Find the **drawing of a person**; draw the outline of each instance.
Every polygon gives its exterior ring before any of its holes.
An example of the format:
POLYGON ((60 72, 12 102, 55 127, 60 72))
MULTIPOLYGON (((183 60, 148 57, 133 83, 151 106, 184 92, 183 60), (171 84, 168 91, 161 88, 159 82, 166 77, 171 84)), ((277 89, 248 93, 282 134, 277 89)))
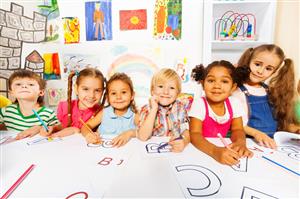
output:
POLYGON ((96 2, 95 5, 95 9, 93 15, 93 20, 95 29, 94 40, 96 40, 98 39, 99 29, 100 27, 101 40, 105 39, 104 34, 104 14, 102 10, 101 9, 101 4, 100 2, 96 2))

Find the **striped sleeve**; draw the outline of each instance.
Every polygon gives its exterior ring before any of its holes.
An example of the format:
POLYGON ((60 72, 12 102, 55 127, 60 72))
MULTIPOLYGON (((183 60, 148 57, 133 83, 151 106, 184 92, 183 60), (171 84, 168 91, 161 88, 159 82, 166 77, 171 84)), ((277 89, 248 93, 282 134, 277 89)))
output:
POLYGON ((56 114, 53 110, 48 108, 44 108, 43 112, 40 113, 41 118, 43 116, 44 116, 43 120, 46 122, 47 126, 52 126, 60 123, 58 119, 57 118, 56 114))
POLYGON ((5 109, 7 108, 0 108, 0 124, 4 124, 4 119, 5 109))

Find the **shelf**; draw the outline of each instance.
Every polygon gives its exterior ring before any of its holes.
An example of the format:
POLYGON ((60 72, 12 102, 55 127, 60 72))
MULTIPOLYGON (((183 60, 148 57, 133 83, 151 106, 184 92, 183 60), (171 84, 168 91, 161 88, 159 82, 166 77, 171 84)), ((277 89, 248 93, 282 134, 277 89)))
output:
POLYGON ((268 3, 271 1, 269 0, 234 0, 236 1, 230 0, 227 1, 225 0, 216 1, 218 0, 212 2, 213 5, 224 4, 245 4, 249 3, 252 4, 268 3))
POLYGON ((203 34, 203 63, 208 64, 215 60, 226 59, 235 62, 245 49, 265 44, 273 43, 274 30, 276 13, 276 0, 226 0, 204 0, 204 15, 203 29, 205 30, 203 34), (236 27, 243 27, 243 29, 238 28, 237 37, 233 40, 216 40, 217 36, 224 37, 224 34, 220 35, 220 29, 225 27, 225 31, 228 33, 231 27, 231 22, 234 22, 236 27), (250 33, 251 36, 255 35, 256 40, 249 40, 249 38, 244 38, 247 40, 243 40, 239 37, 245 36, 247 30, 248 24, 252 24, 252 29, 250 33), (240 15, 248 17, 244 19, 238 18, 237 22, 233 18, 240 15))
POLYGON ((257 41, 248 40, 246 41, 242 41, 238 40, 234 41, 220 41, 215 40, 213 41, 212 42, 212 49, 215 50, 227 50, 229 49, 234 50, 245 49, 247 48, 257 46, 265 43, 267 42, 257 41))

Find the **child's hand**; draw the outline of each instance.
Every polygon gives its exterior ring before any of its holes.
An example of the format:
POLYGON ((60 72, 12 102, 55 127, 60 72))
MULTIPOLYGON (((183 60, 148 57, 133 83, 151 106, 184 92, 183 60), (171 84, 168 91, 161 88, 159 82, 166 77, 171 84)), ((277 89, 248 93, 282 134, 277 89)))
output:
POLYGON ((213 153, 214 154, 213 157, 214 159, 222 164, 231 165, 235 165, 239 163, 239 156, 237 152, 231 149, 230 149, 223 147, 216 147, 213 153))
POLYGON ((112 146, 115 147, 120 147, 124 145, 131 139, 133 131, 132 133, 132 130, 128 130, 130 131, 126 131, 116 137, 112 140, 112 146))
POLYGON ((154 95, 152 96, 151 97, 149 101, 150 101, 150 108, 156 110, 158 109, 158 96, 154 95))
POLYGON ((34 126, 32 127, 27 129, 18 134, 15 139, 18 140, 23 139, 27 137, 32 137, 37 134, 38 134, 40 130, 43 127, 39 126, 34 126))
POLYGON ((91 133, 92 132, 88 133, 84 136, 88 144, 101 144, 102 142, 102 141, 98 133, 97 132, 91 133))
POLYGON ((53 131, 54 127, 52 126, 48 126, 48 130, 47 132, 44 128, 40 128, 39 134, 42 136, 47 137, 51 135, 53 131))
POLYGON ((76 133, 80 133, 80 129, 79 129, 75 127, 67 127, 69 128, 65 128, 58 132, 51 135, 50 137, 65 137, 76 133))
POLYGON ((175 140, 176 137, 172 136, 170 139, 169 144, 171 147, 171 151, 174 152, 178 153, 183 151, 185 147, 185 144, 183 139, 179 139, 175 140))
POLYGON ((277 147, 275 141, 267 135, 265 133, 261 132, 256 132, 255 136, 254 134, 254 139, 257 141, 260 146, 262 146, 273 149, 277 149, 275 148, 277 147))
POLYGON ((243 157, 250 157, 250 159, 253 155, 253 152, 252 152, 249 150, 248 149, 246 146, 245 142, 243 141, 237 141, 235 142, 230 144, 229 147, 233 150, 237 152, 240 158, 243 157))

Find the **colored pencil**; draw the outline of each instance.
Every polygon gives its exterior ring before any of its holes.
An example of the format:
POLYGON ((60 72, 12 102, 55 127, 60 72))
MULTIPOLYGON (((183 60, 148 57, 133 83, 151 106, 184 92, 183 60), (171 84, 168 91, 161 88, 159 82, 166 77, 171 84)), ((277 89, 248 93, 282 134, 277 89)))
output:
POLYGON ((46 131, 48 132, 49 130, 46 124, 45 123, 38 114, 35 110, 32 110, 35 115, 38 119, 46 131))
POLYGON ((217 135, 223 144, 226 148, 230 148, 228 146, 228 144, 219 132, 217 135))
POLYGON ((35 166, 33 163, 19 178, 5 193, 1 198, 2 199, 7 199, 11 194, 19 185, 26 177, 33 169, 35 166))
POLYGON ((300 176, 300 173, 297 172, 292 170, 292 169, 287 168, 287 167, 282 165, 282 164, 279 163, 264 156, 261 157, 277 165, 277 166, 281 166, 280 167, 285 169, 299 176, 300 176))
MULTIPOLYGON (((158 150, 159 151, 164 148, 168 145, 170 144, 168 142, 162 145, 157 148, 158 150)), ((180 135, 180 136, 174 139, 174 140, 178 140, 183 139, 182 135, 180 135)))
POLYGON ((92 134, 96 135, 88 125, 80 118, 79 120, 82 124, 82 125, 88 129, 92 134))

